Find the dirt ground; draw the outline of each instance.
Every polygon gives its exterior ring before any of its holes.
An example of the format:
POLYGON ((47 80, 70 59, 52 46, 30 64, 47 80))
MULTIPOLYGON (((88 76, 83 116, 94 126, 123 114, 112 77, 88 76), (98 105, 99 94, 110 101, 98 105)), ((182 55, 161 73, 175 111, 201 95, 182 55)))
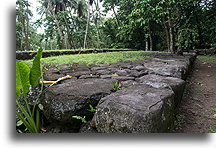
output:
POLYGON ((179 111, 177 115, 173 132, 180 133, 204 133, 215 132, 216 128, 216 111, 212 111, 216 109, 215 104, 216 104, 215 91, 215 63, 209 63, 205 61, 198 58, 197 58, 194 64, 193 69, 188 78, 186 87, 185 92, 183 96, 182 102, 180 105, 179 111))

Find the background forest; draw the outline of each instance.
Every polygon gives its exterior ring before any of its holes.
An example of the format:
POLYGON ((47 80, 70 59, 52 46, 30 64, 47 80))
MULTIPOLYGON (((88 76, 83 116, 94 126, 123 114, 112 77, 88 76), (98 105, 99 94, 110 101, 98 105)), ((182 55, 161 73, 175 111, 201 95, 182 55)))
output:
POLYGON ((47 50, 69 49, 102 48, 131 48, 149 51, 154 50, 167 50, 174 53, 184 51, 196 49, 210 48, 215 47, 215 32, 216 28, 215 13, 215 5, 213 0, 37 0, 41 5, 36 9, 41 18, 37 20, 33 19, 33 15, 30 7, 32 4, 27 0, 16 0, 16 51, 24 51, 35 50, 39 47, 42 47, 47 50), (39 28, 43 28, 44 32, 40 33, 38 32, 39 28))

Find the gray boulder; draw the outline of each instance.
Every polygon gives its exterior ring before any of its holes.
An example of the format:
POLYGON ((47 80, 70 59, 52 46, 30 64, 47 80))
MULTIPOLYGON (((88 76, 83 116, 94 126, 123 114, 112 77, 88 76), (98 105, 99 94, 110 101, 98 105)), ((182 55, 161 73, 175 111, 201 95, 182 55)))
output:
POLYGON ((175 93, 175 97, 174 102, 176 107, 176 109, 179 104, 180 104, 181 100, 184 90, 186 82, 184 80, 177 78, 172 77, 168 77, 153 74, 147 75, 146 75, 140 78, 136 79, 136 82, 143 84, 146 84, 156 88, 167 87, 171 87, 171 88, 174 92, 175 93))
POLYGON ((183 79, 186 79, 187 74, 190 61, 184 58, 183 59, 179 57, 179 60, 178 58, 174 59, 166 60, 165 59, 153 58, 151 61, 144 63, 144 65, 147 69, 152 71, 157 74, 164 76, 168 76, 175 77, 183 79))
POLYGON ((58 126, 66 126, 71 127, 76 129, 80 129, 79 128, 82 122, 78 120, 71 117, 73 116, 79 116, 83 117, 85 116, 87 120, 91 119, 93 115, 88 109, 90 109, 89 105, 91 104, 94 108, 96 106, 101 98, 106 96, 110 94, 113 87, 112 82, 112 80, 102 79, 77 79, 79 80, 74 80, 66 83, 54 85, 52 87, 48 87, 44 92, 43 95, 40 100, 40 107, 43 111, 45 116, 50 122, 54 122, 58 124, 58 126))
POLYGON ((148 85, 142 84, 136 84, 134 85, 107 96, 101 99, 98 104, 97 109, 92 121, 93 121, 96 128, 98 132, 107 133, 145 133, 160 132, 164 132, 168 131, 173 122, 174 102, 174 93, 171 89, 167 88, 155 88, 148 85))

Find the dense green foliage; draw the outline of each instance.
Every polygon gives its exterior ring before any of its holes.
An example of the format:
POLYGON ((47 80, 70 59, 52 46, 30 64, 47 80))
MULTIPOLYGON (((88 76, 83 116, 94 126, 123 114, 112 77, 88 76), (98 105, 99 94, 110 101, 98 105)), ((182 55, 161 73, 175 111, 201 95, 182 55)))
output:
POLYGON ((31 68, 23 61, 16 61, 16 98, 20 98, 18 99, 16 99, 16 103, 20 111, 21 112, 16 112, 16 116, 20 119, 18 126, 23 123, 27 130, 31 133, 38 133, 40 129, 39 130, 40 122, 40 117, 38 108, 36 106, 37 101, 36 99, 32 108, 29 104, 29 102, 26 96, 30 89, 31 86, 33 88, 37 86, 41 77, 40 58, 41 60, 42 53, 42 49, 39 49, 39 50, 33 61, 32 67, 31 68), (23 100, 24 104, 24 106, 21 102, 21 98, 23 100))
POLYGON ((112 4, 107 0, 105 6, 114 5, 118 6, 118 14, 115 21, 114 18, 112 22, 110 19, 107 23, 111 26, 117 20, 119 21, 113 29, 112 26, 108 32, 112 32, 112 36, 109 36, 115 38, 117 35, 117 44, 122 43, 123 47, 144 49, 144 46, 148 50, 156 50, 167 49, 172 52, 177 52, 177 49, 191 50, 195 48, 208 48, 212 47, 215 40, 214 36, 215 32, 214 3, 213 1, 209 1, 187 0, 180 0, 182 1, 174 0, 144 0, 138 1, 136 0, 112 1, 112 4), (208 36, 211 36, 211 39, 209 40, 208 36))
POLYGON ((30 6, 30 2, 29 4, 28 0, 17 0, 16 3, 16 50, 27 50, 25 51, 32 50, 36 50, 41 45, 42 35, 36 32, 37 28, 31 20, 33 16, 32 12, 29 8, 30 6))
POLYGON ((101 48, 105 47, 120 48, 134 48, 144 50, 167 50, 175 53, 179 53, 197 48, 209 48, 214 47, 215 41, 215 22, 214 0, 140 0, 76 0, 38 0, 41 5, 38 9, 39 16, 40 14, 42 19, 36 20, 32 20, 32 14, 29 8, 30 4, 28 0, 17 0, 16 34, 17 42, 17 50, 34 50, 36 47, 41 46, 45 49, 67 49, 90 48, 101 48), (40 34, 36 32, 37 27, 44 27, 44 33, 40 34))

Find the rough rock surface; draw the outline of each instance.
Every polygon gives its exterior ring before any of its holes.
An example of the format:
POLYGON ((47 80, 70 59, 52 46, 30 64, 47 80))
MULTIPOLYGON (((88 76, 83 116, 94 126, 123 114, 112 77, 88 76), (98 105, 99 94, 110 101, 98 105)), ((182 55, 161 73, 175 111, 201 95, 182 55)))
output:
POLYGON ((155 73, 160 75, 167 76, 175 77, 183 79, 187 78, 186 77, 187 71, 188 69, 189 61, 185 61, 177 59, 173 60, 175 59, 166 60, 160 59, 156 58, 158 59, 153 59, 153 60, 144 64, 147 69, 151 70, 155 73))
POLYGON ((153 74, 149 74, 151 75, 146 75, 138 79, 136 79, 136 83, 137 82, 141 84, 146 84, 156 88, 167 87, 172 87, 170 88, 174 91, 175 95, 174 104, 175 102, 175 106, 177 109, 177 105, 178 106, 180 102, 184 91, 185 85, 186 84, 184 80, 178 78, 170 77, 161 76, 153 74))
POLYGON ((40 106, 46 118, 49 122, 54 123, 59 127, 64 127, 68 129, 61 131, 76 132, 95 132, 95 128, 100 132, 106 132, 110 133, 114 132, 121 133, 126 133, 130 132, 134 133, 155 132, 164 132, 168 131, 172 124, 173 120, 174 112, 181 100, 185 84, 185 81, 189 68, 194 61, 195 55, 179 56, 165 53, 161 54, 150 54, 152 58, 132 62, 130 61, 113 64, 88 65, 74 63, 71 65, 61 65, 59 70, 54 66, 45 71, 44 72, 44 80, 56 80, 61 77, 69 75, 73 78, 61 81, 56 85, 46 88, 40 100, 40 106), (87 121, 93 120, 80 128, 82 124, 81 120, 74 119, 72 116, 85 116, 87 121), (117 92, 113 91, 113 81, 118 82, 119 88, 121 88, 117 92), (97 111, 95 114, 89 111, 89 107, 90 103, 95 108, 97 105, 97 111))
POLYGON ((43 97, 40 100, 40 105, 47 119, 48 120, 52 122, 56 122, 63 125, 66 124, 70 125, 72 127, 79 126, 75 128, 79 128, 80 122, 79 120, 71 118, 73 117, 71 116, 79 116, 84 117, 85 115, 87 120, 93 116, 93 114, 89 111, 88 111, 90 103, 93 107, 95 107, 101 98, 106 96, 111 93, 112 87, 113 89, 112 80, 93 79, 83 80, 85 79, 80 79, 78 80, 52 86, 45 89, 43 97))
POLYGON ((137 84, 124 89, 105 97, 101 99, 97 106, 97 110, 93 118, 93 120, 98 131, 104 133, 136 133, 157 132, 165 132, 171 126, 173 121, 174 99, 174 93, 171 89, 167 88, 155 88, 148 85, 141 84, 137 84))

